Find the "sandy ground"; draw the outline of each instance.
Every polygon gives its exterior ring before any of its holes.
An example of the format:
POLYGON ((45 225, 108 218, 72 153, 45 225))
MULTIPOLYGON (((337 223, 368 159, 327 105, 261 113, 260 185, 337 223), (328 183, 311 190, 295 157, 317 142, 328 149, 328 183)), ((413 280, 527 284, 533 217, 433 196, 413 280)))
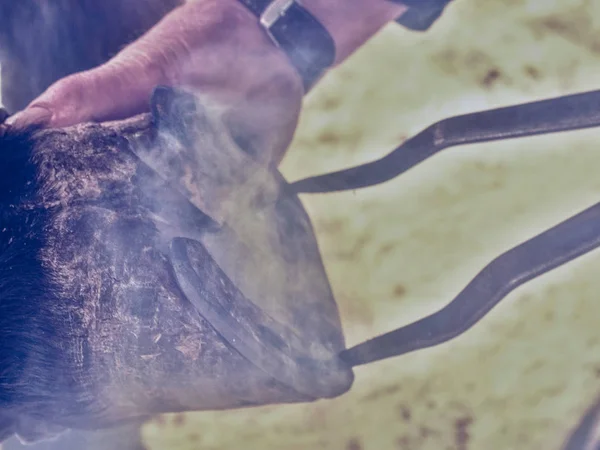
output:
MULTIPOLYGON (((278 406, 239 411, 166 416, 147 425, 143 434, 150 450, 208 449, 397 449, 408 450, 559 449, 569 430, 600 391, 600 304, 598 300, 600 255, 597 251, 520 288, 471 331, 448 344, 355 370, 358 378, 351 392, 340 398, 307 405, 278 406)), ((330 278, 341 312, 349 345, 414 320, 444 305, 494 256, 598 201, 600 193, 598 138, 599 129, 506 142, 453 148, 384 185, 350 193, 304 196, 303 200, 314 222, 330 278)), ((291 180, 375 159, 434 121, 455 114, 597 88, 600 65, 600 3, 589 0, 458 0, 428 34, 416 34, 391 25, 332 74, 309 96, 294 145, 283 165, 283 173, 291 180)))

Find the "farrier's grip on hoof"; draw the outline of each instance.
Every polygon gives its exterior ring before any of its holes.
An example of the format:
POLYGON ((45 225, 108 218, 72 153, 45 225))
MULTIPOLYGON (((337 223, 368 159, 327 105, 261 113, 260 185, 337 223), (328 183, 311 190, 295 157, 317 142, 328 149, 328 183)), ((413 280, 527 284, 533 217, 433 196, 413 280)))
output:
POLYGON ((338 357, 345 346, 338 310, 331 291, 308 214, 280 174, 254 160, 233 141, 218 113, 187 93, 161 87, 152 98, 152 112, 121 121, 79 125, 67 128, 20 131, 8 128, 0 137, 0 215, 3 227, 0 236, 1 266, 21 268, 1 274, 0 331, 10 351, 0 352, 0 362, 11 370, 4 373, 0 389, 0 403, 11 410, 14 420, 5 431, 26 438, 44 438, 43 430, 105 428, 141 420, 160 413, 236 408, 268 404, 300 402, 337 396, 350 389, 353 379, 352 369, 338 357))

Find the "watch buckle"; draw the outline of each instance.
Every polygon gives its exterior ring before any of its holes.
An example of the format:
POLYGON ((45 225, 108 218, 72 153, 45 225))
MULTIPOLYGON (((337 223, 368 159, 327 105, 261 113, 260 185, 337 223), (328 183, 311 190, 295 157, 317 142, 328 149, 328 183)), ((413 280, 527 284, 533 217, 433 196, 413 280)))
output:
POLYGON ((297 0, 274 0, 263 12, 260 17, 260 22, 263 27, 268 30, 289 10, 296 1, 297 0))

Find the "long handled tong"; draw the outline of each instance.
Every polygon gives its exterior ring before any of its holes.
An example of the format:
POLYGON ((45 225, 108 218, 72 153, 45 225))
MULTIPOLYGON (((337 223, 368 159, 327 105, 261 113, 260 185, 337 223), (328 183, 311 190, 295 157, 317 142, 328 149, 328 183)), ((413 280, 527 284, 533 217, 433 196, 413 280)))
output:
MULTIPOLYGON (((431 315, 406 326, 374 338, 342 352, 341 358, 352 366, 364 364, 443 343, 463 333, 480 320, 510 292, 524 283, 599 247, 600 243, 600 202, 584 211, 508 251, 491 262, 446 306, 431 315)), ((444 149, 452 146, 537 135, 600 126, 600 90, 453 117, 436 123, 407 141, 385 157, 370 163, 340 171, 297 181, 290 186, 298 193, 318 193, 350 190, 375 185, 390 180, 444 149)))

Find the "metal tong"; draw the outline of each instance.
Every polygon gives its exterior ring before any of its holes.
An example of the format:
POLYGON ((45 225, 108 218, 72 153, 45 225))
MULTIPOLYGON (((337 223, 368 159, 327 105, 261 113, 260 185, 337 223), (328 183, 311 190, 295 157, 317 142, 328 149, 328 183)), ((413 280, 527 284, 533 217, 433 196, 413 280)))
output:
MULTIPOLYGON (((465 332, 480 320, 508 294, 517 287, 600 246, 600 202, 593 206, 499 256, 485 267, 449 304, 438 311, 411 324, 374 338, 342 352, 340 357, 353 367, 443 343, 465 332)), ((356 189, 379 184, 392 179, 446 148, 453 146, 529 136, 600 126, 600 90, 453 117, 437 122, 407 141, 383 158, 363 165, 294 182, 291 186, 297 193, 322 193, 356 189)))

